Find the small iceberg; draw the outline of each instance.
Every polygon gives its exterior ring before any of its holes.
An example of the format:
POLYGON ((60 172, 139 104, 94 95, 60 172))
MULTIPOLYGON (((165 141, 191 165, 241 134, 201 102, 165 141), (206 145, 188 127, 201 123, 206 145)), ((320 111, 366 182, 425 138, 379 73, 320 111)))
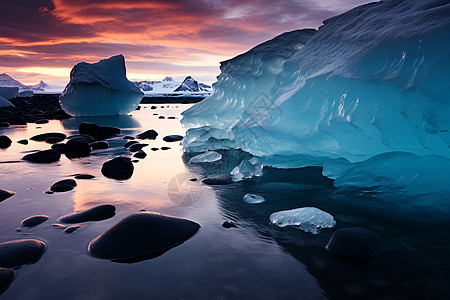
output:
POLYGON ((232 175, 232 179, 234 182, 241 181, 247 179, 249 179, 255 176, 259 177, 263 175, 263 164, 255 157, 254 157, 249 160, 244 160, 230 172, 231 177, 232 175))
POLYGON ((214 151, 209 151, 195 156, 190 159, 190 162, 193 163, 197 163, 214 162, 219 160, 222 159, 222 155, 221 154, 214 151))
POLYGON ((265 200, 262 196, 255 194, 248 193, 243 197, 243 201, 248 204, 258 204, 264 202, 265 202, 265 200))
POLYGON ((287 210, 276 212, 270 215, 270 222, 280 227, 293 226, 306 232, 318 234, 322 228, 333 228, 336 223, 332 215, 317 208, 313 207, 303 207, 298 209, 287 210))

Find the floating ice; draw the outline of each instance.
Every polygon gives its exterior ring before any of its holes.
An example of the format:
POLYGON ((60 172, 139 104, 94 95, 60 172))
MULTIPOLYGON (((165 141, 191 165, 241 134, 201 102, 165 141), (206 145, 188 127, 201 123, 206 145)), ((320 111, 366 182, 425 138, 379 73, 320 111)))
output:
MULTIPOLYGON (((221 64, 221 73, 214 85, 214 94, 183 112, 182 124, 188 128, 183 144, 185 151, 203 151, 219 149, 241 149, 260 158, 264 165, 286 168, 321 166, 337 159, 350 163, 360 162, 381 154, 396 151, 407 152, 426 157, 420 161, 424 163, 434 155, 450 158, 450 87, 449 83, 450 73, 450 2, 435 0, 394 0, 369 3, 324 21, 324 25, 317 30, 302 30, 285 33, 221 64)), ((436 188, 418 183, 423 194, 436 188)), ((408 165, 399 160, 403 171, 408 172, 408 165)), ((347 169, 340 164, 334 164, 342 173, 347 169)), ((389 157, 391 164, 397 166, 396 157, 389 157)), ((436 164, 435 175, 442 171, 436 164)), ((446 189, 450 192, 450 184, 445 184, 446 189)))
POLYGON ((213 162, 217 161, 223 158, 221 154, 214 151, 209 151, 195 156, 190 159, 191 164, 192 163, 196 163, 213 162))
POLYGON ((0 87, 0 97, 2 97, 7 100, 9 100, 13 98, 17 97, 19 90, 19 88, 17 87, 0 87))
POLYGON ((265 200, 262 196, 255 194, 248 193, 243 197, 243 201, 248 204, 258 204, 264 202, 265 202, 265 200))
POLYGON ((263 175, 263 164, 256 158, 254 157, 249 160, 244 160, 230 172, 230 176, 231 174, 233 182, 241 181, 245 179, 249 179, 255 176, 259 177, 263 175))
POLYGON ((93 64, 82 62, 75 65, 70 74, 70 82, 66 87, 60 98, 61 106, 66 112, 74 116, 96 116, 119 115, 126 114, 134 110, 139 104, 143 94, 137 86, 126 78, 125 58, 121 55, 117 55, 93 64))
POLYGON ((270 222, 280 227, 290 226, 294 226, 306 232, 317 234, 324 228, 333 228, 336 223, 333 216, 317 208, 313 207, 303 207, 295 209, 276 212, 270 215, 270 222))
POLYGON ((0 96, 0 108, 7 107, 14 107, 14 106, 11 102, 4 98, 5 97, 0 96))

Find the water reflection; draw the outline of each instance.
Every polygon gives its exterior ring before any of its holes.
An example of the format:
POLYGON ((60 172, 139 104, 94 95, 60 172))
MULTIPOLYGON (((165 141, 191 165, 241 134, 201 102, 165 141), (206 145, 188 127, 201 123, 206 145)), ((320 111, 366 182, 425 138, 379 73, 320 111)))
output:
POLYGON ((88 122, 96 124, 100 126, 110 126, 117 127, 123 129, 135 129, 140 127, 140 123, 136 119, 131 116, 127 115, 122 115, 120 116, 108 116, 86 117, 82 117, 72 118, 61 120, 62 127, 67 130, 78 130, 80 124, 84 122, 88 122))

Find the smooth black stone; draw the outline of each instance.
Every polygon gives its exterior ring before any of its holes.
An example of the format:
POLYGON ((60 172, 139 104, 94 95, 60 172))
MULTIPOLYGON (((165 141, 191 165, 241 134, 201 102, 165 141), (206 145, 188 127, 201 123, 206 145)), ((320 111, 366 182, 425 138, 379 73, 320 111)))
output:
POLYGON ((129 147, 134 144, 138 144, 140 142, 136 141, 130 141, 126 143, 125 142, 124 147, 129 147))
POLYGON ((388 244, 376 234, 366 229, 354 227, 355 228, 348 228, 340 229, 334 232, 325 248, 329 252, 334 255, 339 256, 357 258, 369 258, 377 254, 384 252, 389 251, 388 244))
POLYGON ((69 234, 70 234, 76 231, 83 226, 79 225, 72 225, 74 226, 70 226, 64 229, 64 233, 69 234))
POLYGON ((45 138, 45 142, 50 144, 54 144, 62 142, 65 139, 63 138, 54 137, 50 137, 46 139, 45 138))
POLYGON ((69 137, 69 140, 72 140, 80 142, 89 143, 90 143, 95 141, 94 137, 91 136, 86 134, 80 134, 78 135, 74 135, 69 137))
POLYGON ((122 133, 120 129, 116 127, 104 126, 99 126, 99 125, 87 122, 84 122, 79 125, 79 130, 80 134, 86 134, 91 136, 97 140, 101 140, 112 137, 113 136, 122 133))
POLYGON ((120 180, 125 179, 129 179, 132 175, 134 171, 134 167, 129 157, 118 157, 104 163, 101 169, 102 174, 107 177, 120 180))
POLYGON ((8 269, 2 268, 0 268, 0 295, 5 291, 7 290, 11 283, 14 277, 14 272, 8 269))
POLYGON ((137 106, 135 110, 140 110, 141 108, 141 106, 137 106))
POLYGON ((33 239, 24 239, 22 240, 18 240, 0 243, 0 267, 9 268, 20 266, 20 265, 34 263, 38 261, 42 255, 45 249, 45 243, 41 241, 33 239))
POLYGON ((165 119, 165 117, 163 116, 159 116, 158 119, 165 119))
POLYGON ((0 138, 0 147, 1 149, 5 149, 9 147, 12 143, 11 139, 7 136, 5 135, 1 135, 0 138))
POLYGON ((71 159, 74 158, 86 157, 90 155, 92 149, 89 143, 85 142, 83 138, 71 138, 66 142, 64 152, 67 158, 71 159))
POLYGON ((179 135, 168 135, 163 138, 164 141, 169 142, 174 142, 179 141, 183 139, 183 136, 179 135))
POLYGON ((20 144, 27 145, 28 144, 28 140, 27 139, 23 139, 16 142, 20 144))
POLYGON ((194 181, 193 182, 197 181, 197 178, 191 178, 190 181, 194 181))
POLYGON ((0 122, 0 127, 8 127, 11 125, 7 122, 0 122))
POLYGON ((142 159, 146 157, 147 155, 144 151, 140 150, 136 152, 133 156, 133 157, 140 158, 142 159))
POLYGON ((136 138, 132 136, 124 136, 123 139, 132 140, 134 140, 136 138))
POLYGON ((158 107, 154 106, 149 107, 152 109, 158 109, 156 108, 158 107))
POLYGON ((94 175, 86 174, 77 174, 73 177, 76 179, 92 179, 96 177, 94 175))
POLYGON ((135 143, 137 144, 134 144, 129 147, 129 151, 134 152, 140 151, 143 148, 149 145, 147 144, 135 143))
POLYGON ((88 249, 91 254, 98 258, 120 261, 132 262, 153 257, 159 255, 172 248, 181 244, 194 235, 200 227, 198 223, 188 220, 155 213, 141 212, 129 216, 123 219, 105 232, 90 242, 88 249))
POLYGON ((57 143, 59 144, 54 144, 51 146, 51 150, 52 149, 56 150, 62 154, 64 154, 66 149, 66 144, 64 143, 57 143))
POLYGON ((212 176, 205 178, 202 181, 202 183, 209 185, 222 185, 231 184, 232 182, 232 176, 229 174, 219 174, 221 175, 212 176))
POLYGON ((36 216, 31 216, 25 219, 21 222, 21 225, 27 227, 31 227, 36 226, 46 221, 49 217, 45 215, 34 215, 36 216))
POLYGON ((52 149, 48 149, 50 150, 37 151, 39 152, 28 154, 21 159, 26 160, 31 162, 40 163, 49 163, 57 161, 60 159, 61 155, 59 151, 52 149))
POLYGON ((154 148, 156 147, 150 149, 153 151, 158 151, 160 149, 158 148, 154 148))
POLYGON ((74 189, 77 185, 76 181, 72 179, 66 179, 57 182, 50 187, 50 190, 54 192, 65 192, 74 189))
POLYGON ((49 122, 49 120, 47 119, 39 119, 35 121, 35 124, 44 124, 49 122))
POLYGON ((166 119, 177 119, 175 117, 171 116, 166 119))
POLYGON ((93 150, 104 149, 105 149, 109 147, 109 143, 106 141, 98 141, 96 142, 90 143, 90 145, 93 150))
POLYGON ((108 219, 114 216, 116 209, 113 205, 106 204, 104 205, 99 205, 83 211, 67 214, 63 216, 58 219, 59 222, 68 223, 81 223, 91 221, 98 221, 108 219))
POLYGON ((168 150, 172 148, 169 147, 163 146, 165 147, 161 147, 161 150, 168 150))
POLYGON ((15 194, 16 193, 11 191, 0 189, 0 202, 1 202, 7 199, 15 194))
POLYGON ((222 227, 227 228, 237 228, 237 225, 234 223, 230 221, 225 221, 222 223, 222 227))
POLYGON ((30 140, 39 141, 44 141, 49 138, 53 137, 60 138, 63 140, 67 137, 64 133, 54 132, 48 132, 50 133, 45 133, 36 135, 30 138, 30 140))
POLYGON ((146 131, 142 133, 141 133, 136 136, 139 139, 148 139, 155 140, 158 135, 158 134, 155 130, 151 129, 146 131))

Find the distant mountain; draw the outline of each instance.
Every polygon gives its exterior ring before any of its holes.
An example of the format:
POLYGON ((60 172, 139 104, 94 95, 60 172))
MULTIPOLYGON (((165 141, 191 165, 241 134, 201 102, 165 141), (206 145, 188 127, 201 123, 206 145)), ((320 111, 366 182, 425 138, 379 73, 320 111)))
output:
POLYGON ((14 79, 10 76, 5 73, 1 74, 0 75, 0 87, 19 87, 19 92, 27 91, 40 92, 44 92, 46 88, 50 87, 46 84, 46 83, 41 80, 39 84, 33 85, 25 85, 18 81, 14 79))
POLYGON ((184 81, 182 82, 175 81, 171 76, 166 76, 163 80, 159 81, 139 81, 133 82, 146 94, 168 94, 180 92, 191 92, 196 93, 200 92, 207 93, 212 93, 212 88, 205 84, 199 83, 190 76, 186 77, 184 81))
POLYGON ((46 84, 46 83, 41 80, 40 83, 36 84, 37 85, 32 85, 31 87, 33 90, 46 91, 44 90, 50 86, 46 84))

